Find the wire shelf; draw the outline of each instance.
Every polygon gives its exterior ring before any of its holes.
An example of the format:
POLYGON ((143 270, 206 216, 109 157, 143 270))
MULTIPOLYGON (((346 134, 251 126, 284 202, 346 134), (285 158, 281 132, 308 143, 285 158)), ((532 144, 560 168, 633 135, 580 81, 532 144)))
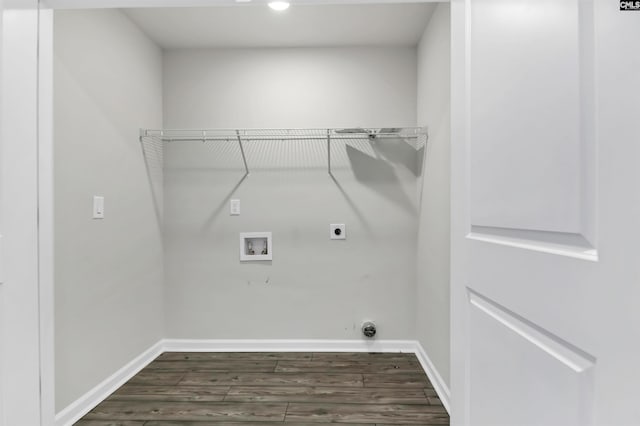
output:
POLYGON ((327 164, 328 172, 331 176, 331 141, 363 141, 402 140, 411 143, 417 150, 420 141, 426 142, 428 129, 421 127, 345 128, 265 129, 140 129, 140 142, 150 139, 166 143, 199 141, 204 142, 212 142, 221 141, 238 143, 246 173, 249 174, 249 168, 243 143, 251 141, 326 141, 327 147, 327 164))

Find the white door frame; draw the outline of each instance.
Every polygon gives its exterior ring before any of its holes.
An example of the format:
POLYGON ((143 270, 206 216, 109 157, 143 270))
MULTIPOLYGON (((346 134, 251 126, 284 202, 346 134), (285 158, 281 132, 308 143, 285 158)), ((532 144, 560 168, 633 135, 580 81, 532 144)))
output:
MULTIPOLYGON (((2 185, 2 180, 0 177, 0 307, 3 306, 4 298, 3 300, 2 286, 4 279, 4 268, 3 245, 2 238, 3 228, 2 213, 3 199, 2 194, 3 190, 2 185)), ((6 423, 4 417, 4 380, 0 379, 0 426, 5 426, 6 423)), ((2 82, 3 68, 3 48, 2 44, 3 36, 3 19, 0 19, 0 82, 2 82)), ((3 351, 3 347, 0 345, 0 378, 4 377, 3 372, 4 364, 3 351)), ((4 325, 2 315, 0 315, 0 342, 4 342, 4 325)), ((4 7, 3 0, 0 0, 0 18, 2 17, 4 7)), ((0 160, 2 157, 2 144, 3 140, 2 135, 0 132, 0 160)), ((0 105, 2 105, 3 99, 3 93, 2 86, 0 83, 0 105)), ((0 113, 0 129, 2 129, 2 113, 0 113)), ((3 172, 0 166, 0 174, 3 172)))
POLYGON ((41 416, 42 426, 53 425, 55 416, 54 311, 54 197, 53 92, 53 37, 45 37, 53 32, 53 11, 42 8, 39 10, 38 69, 38 164, 39 246, 39 272, 40 322, 41 416))
MULTIPOLYGON (((467 101, 466 97, 469 74, 466 54, 467 34, 466 0, 451 0, 451 144, 451 163, 450 178, 451 195, 450 276, 450 283, 468 283, 468 264, 466 246, 464 242, 468 231, 467 226, 469 214, 468 198, 454 196, 457 192, 453 188, 469 188, 469 181, 469 160, 466 154, 468 150, 467 101), (462 158, 466 161, 454 161, 462 158)), ((468 421, 468 413, 459 411, 457 407, 468 407, 465 394, 461 394, 458 390, 468 382, 466 375, 469 369, 459 370, 453 367, 466 364, 467 354, 461 351, 453 350, 459 348, 458 343, 454 341, 453 330, 466 330, 466 317, 460 314, 454 301, 467 296, 455 291, 462 291, 463 285, 454 286, 450 284, 450 329, 451 333, 450 348, 450 365, 452 366, 450 374, 451 408, 451 425, 465 425, 468 421)), ((466 336, 457 336, 462 341, 466 341, 466 336)))
POLYGON ((0 168, 2 191, 1 210, 4 235, 2 257, 2 305, 0 309, 2 353, 0 358, 2 373, 0 377, 2 387, 0 424, 50 424, 53 417, 53 394, 49 390, 53 383, 52 297, 52 271, 46 268, 52 264, 49 234, 40 232, 39 223, 48 229, 51 223, 52 203, 47 203, 38 191, 40 183, 50 179, 51 160, 45 152, 40 156, 41 141, 38 137, 38 131, 45 131, 46 121, 39 121, 38 100, 39 94, 38 41, 38 1, 3 0, 2 5, 2 30, 0 37, 2 44, 2 88, 1 107, 2 123, 0 168), (45 164, 39 164, 41 158, 45 164))

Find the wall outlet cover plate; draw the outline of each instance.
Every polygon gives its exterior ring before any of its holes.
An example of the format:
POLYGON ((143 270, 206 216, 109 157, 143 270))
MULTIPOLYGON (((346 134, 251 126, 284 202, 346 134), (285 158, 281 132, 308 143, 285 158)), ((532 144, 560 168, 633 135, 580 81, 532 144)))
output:
POLYGON ((104 219, 104 204, 105 204, 103 196, 94 196, 93 199, 93 213, 92 218, 95 219, 104 219))
POLYGON ((335 240, 345 240, 346 238, 346 228, 345 224, 330 224, 330 239, 335 240))
POLYGON ((238 199, 233 199, 231 200, 230 201, 230 215, 236 216, 234 215, 240 215, 240 200, 238 199))

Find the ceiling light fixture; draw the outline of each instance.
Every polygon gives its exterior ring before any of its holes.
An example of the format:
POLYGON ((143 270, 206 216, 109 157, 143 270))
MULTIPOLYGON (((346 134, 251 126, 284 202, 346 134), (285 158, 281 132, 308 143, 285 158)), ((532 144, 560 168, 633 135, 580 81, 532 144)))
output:
POLYGON ((290 4, 289 2, 285 1, 273 1, 268 3, 269 7, 274 10, 277 11, 283 11, 289 8, 290 4))

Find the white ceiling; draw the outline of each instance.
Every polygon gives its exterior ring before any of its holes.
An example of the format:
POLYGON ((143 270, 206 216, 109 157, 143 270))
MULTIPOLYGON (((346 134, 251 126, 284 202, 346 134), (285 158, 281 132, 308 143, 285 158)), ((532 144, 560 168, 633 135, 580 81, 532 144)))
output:
POLYGON ((375 46, 416 46, 435 7, 435 3, 407 3, 403 4, 370 4, 312 5, 292 5, 287 11, 279 13, 273 11, 263 4, 209 7, 124 9, 125 13, 152 39, 163 48, 201 48, 286 47, 375 46))

